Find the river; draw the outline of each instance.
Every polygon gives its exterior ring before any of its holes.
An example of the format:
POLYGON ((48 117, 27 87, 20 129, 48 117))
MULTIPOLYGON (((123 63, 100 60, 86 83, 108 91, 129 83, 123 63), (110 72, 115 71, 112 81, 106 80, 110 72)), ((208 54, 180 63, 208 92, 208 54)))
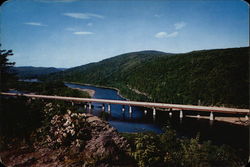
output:
MULTIPOLYGON (((114 127, 120 132, 135 132, 152 131, 157 133, 161 133, 164 131, 162 131, 160 126, 155 124, 143 122, 142 124, 141 119, 142 117, 143 119, 143 113, 141 109, 137 107, 132 107, 132 120, 129 116, 128 110, 128 106, 125 106, 125 113, 123 116, 122 111, 122 106, 120 105, 112 104, 111 107, 111 113, 112 119, 109 120, 109 123, 114 127)), ((92 98, 102 99, 123 100, 127 100, 118 95, 117 91, 112 89, 101 88, 93 86, 84 86, 82 85, 65 83, 65 85, 72 88, 89 89, 96 91, 92 98)), ((102 110, 102 104, 98 103, 92 103, 93 107, 92 112, 95 115, 99 115, 99 114, 102 110)), ((105 105, 105 110, 107 113, 107 105, 105 105)))
MULTIPOLYGON (((125 107, 125 117, 122 113, 122 105, 111 105, 111 113, 112 117, 108 122, 120 132, 139 132, 152 131, 158 133, 163 133, 162 128, 164 124, 169 125, 176 130, 179 136, 191 137, 195 137, 199 132, 201 141, 211 140, 213 144, 223 145, 221 144, 226 144, 242 150, 246 153, 249 147, 249 128, 245 126, 235 125, 227 123, 216 121, 210 122, 212 121, 202 119, 192 118, 185 117, 180 120, 178 112, 173 112, 173 114, 170 118, 168 112, 161 111, 157 111, 156 117, 155 121, 152 117, 152 111, 149 111, 145 116, 143 109, 138 107, 132 107, 133 112, 132 114, 132 118, 129 117, 128 106, 125 107)), ((66 83, 65 85, 72 88, 91 89, 95 91, 93 98, 105 99, 122 100, 127 100, 118 95, 117 90, 103 88, 92 86, 86 86, 75 84, 66 83)), ((96 116, 100 113, 102 104, 93 103, 93 112, 96 116)), ((107 104, 104 109, 107 113, 107 104)))

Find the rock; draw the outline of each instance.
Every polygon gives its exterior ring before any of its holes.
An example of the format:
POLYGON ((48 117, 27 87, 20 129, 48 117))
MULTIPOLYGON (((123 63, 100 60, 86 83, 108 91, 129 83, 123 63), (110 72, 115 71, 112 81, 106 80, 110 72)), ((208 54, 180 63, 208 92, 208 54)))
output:
MULTIPOLYGON (((77 135, 81 138, 77 139, 73 138, 71 139, 75 141, 68 141, 69 145, 61 145, 58 147, 54 147, 55 141, 48 141, 52 143, 50 146, 49 142, 47 145, 41 144, 34 144, 33 143, 34 147, 29 146, 24 146, 3 152, 0 152, 0 157, 2 157, 3 162, 8 166, 29 166, 36 167, 40 166, 47 167, 57 166, 66 167, 79 167, 86 166, 107 167, 115 165, 113 164, 126 163, 123 159, 127 156, 126 152, 129 147, 129 145, 125 138, 121 137, 115 128, 109 125, 109 123, 98 118, 98 117, 88 114, 86 114, 86 121, 88 126, 81 127, 77 132, 84 135, 77 135)), ((53 127, 61 127, 62 122, 58 121, 53 121, 53 127)), ((56 140, 56 136, 52 136, 53 139, 56 140)), ((79 123, 82 119, 79 116, 79 123)), ((62 116, 60 116, 59 121, 62 116)))

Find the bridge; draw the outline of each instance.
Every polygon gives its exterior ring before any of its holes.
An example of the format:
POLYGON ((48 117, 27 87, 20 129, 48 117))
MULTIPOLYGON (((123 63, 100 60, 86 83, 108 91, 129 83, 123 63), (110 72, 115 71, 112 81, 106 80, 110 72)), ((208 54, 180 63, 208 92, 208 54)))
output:
MULTIPOLYGON (((236 114, 245 115, 247 121, 250 114, 250 110, 248 109, 229 108, 225 107, 202 106, 189 105, 173 104, 160 103, 148 102, 130 101, 116 100, 102 99, 86 98, 70 97, 58 96, 40 95, 30 94, 10 93, 6 93, 2 92, 0 93, 1 95, 10 96, 20 96, 32 98, 50 99, 68 101, 75 103, 73 102, 88 103, 89 105, 89 109, 91 109, 91 103, 96 102, 94 103, 108 104, 108 112, 111 113, 111 109, 110 105, 113 104, 118 104, 123 105, 122 112, 126 112, 124 106, 127 105, 129 106, 129 111, 130 117, 132 114, 132 107, 130 106, 135 106, 148 108, 152 108, 153 110, 153 115, 155 118, 156 112, 156 108, 161 109, 166 109, 170 110, 169 115, 172 115, 173 110, 180 111, 180 118, 184 117, 183 116, 183 110, 190 111, 210 112, 210 120, 214 120, 214 113, 236 114)), ((143 111, 146 113, 147 111, 148 110, 143 111)), ((103 111, 104 109, 104 104, 103 106, 103 111)))

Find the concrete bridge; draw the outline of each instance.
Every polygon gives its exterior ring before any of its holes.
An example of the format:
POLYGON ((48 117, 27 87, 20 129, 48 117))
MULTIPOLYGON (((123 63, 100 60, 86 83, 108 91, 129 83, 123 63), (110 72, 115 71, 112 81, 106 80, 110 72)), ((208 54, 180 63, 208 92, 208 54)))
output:
MULTIPOLYGON (((172 115, 172 112, 176 110, 180 111, 180 118, 184 117, 183 116, 183 110, 190 111, 210 112, 210 120, 214 120, 214 113, 235 114, 237 114, 244 115, 246 120, 248 120, 248 116, 250 115, 250 110, 248 109, 229 108, 223 107, 218 107, 200 106, 190 105, 170 104, 162 103, 144 102, 132 101, 114 100, 104 99, 84 98, 71 97, 57 96, 39 95, 29 94, 11 93, 7 93, 1 92, 1 95, 12 96, 22 96, 32 98, 52 99, 57 100, 61 100, 68 101, 72 102, 72 104, 75 102, 82 103, 80 102, 88 103, 89 107, 90 110, 91 108, 91 103, 94 102, 104 104, 108 104, 108 112, 111 113, 111 104, 118 104, 123 105, 122 111, 124 114, 125 110, 124 106, 127 105, 129 106, 129 113, 131 117, 132 115, 132 107, 130 106, 136 106, 148 108, 152 108, 153 110, 153 115, 155 118, 156 114, 156 108, 161 109, 166 109, 170 110, 169 115, 172 115)), ((102 107, 103 111, 104 109, 104 105, 102 107)), ((147 111, 148 110, 143 111, 146 113, 147 111)))

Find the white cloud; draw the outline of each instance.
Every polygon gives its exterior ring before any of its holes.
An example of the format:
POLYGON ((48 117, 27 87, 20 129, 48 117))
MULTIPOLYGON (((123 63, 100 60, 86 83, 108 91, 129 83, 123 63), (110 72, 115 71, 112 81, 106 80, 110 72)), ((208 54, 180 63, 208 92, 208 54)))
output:
POLYGON ((158 38, 163 38, 176 37, 178 34, 178 32, 167 33, 165 32, 157 32, 159 33, 155 34, 155 37, 158 38))
POLYGON ((167 37, 167 33, 165 32, 158 32, 156 35, 155 33, 155 37, 158 38, 166 38, 167 37))
POLYGON ((169 34, 168 33, 167 37, 176 37, 178 34, 178 32, 173 32, 169 34))
POLYGON ((101 15, 90 13, 63 13, 63 15, 71 17, 78 19, 83 19, 98 18, 100 19, 105 18, 101 15))
POLYGON ((87 26, 92 26, 94 24, 90 22, 90 23, 87 24, 87 26))
POLYGON ((186 26, 186 23, 184 22, 178 22, 180 23, 175 23, 174 25, 176 30, 182 29, 182 28, 186 26))
POLYGON ((95 34, 93 32, 79 31, 75 32, 72 34, 79 35, 88 35, 95 34))
POLYGON ((35 26, 48 26, 39 22, 27 22, 23 24, 25 24, 35 26))

